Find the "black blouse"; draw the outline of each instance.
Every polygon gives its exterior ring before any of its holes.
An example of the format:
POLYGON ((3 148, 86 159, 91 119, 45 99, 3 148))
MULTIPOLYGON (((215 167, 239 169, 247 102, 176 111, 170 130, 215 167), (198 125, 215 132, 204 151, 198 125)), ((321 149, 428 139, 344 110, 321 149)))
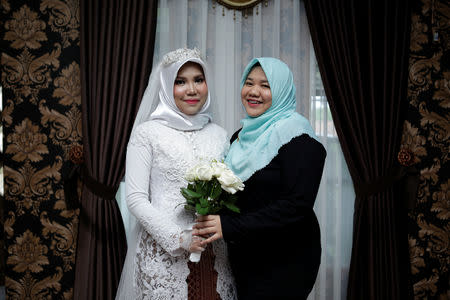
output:
MULTIPOLYGON (((255 172, 245 183, 244 191, 237 193, 238 197, 237 205, 241 210, 241 214, 221 214, 222 234, 228 246, 230 261, 238 288, 239 299, 306 299, 315 281, 320 263, 321 248, 320 243, 320 230, 313 208, 323 170, 326 152, 321 144, 307 135, 301 135, 280 148, 277 156, 264 168, 255 172)), ((234 133, 232 140, 238 136, 234 133)))

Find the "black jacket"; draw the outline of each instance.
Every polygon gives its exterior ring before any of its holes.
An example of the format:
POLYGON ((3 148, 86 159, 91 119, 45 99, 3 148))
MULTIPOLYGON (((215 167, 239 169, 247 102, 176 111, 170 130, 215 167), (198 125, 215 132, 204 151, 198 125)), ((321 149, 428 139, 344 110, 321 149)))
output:
MULTIPOLYGON (((231 265, 237 284, 239 300, 256 299, 306 299, 314 284, 320 263, 321 250, 319 225, 313 209, 323 170, 326 152, 321 144, 306 134, 295 138, 280 148, 278 154, 268 165, 251 176, 245 183, 244 191, 237 193, 238 199, 237 205, 241 210, 241 214, 221 214, 222 234, 228 246, 231 265)), ((238 136, 235 132, 232 141, 238 136)))

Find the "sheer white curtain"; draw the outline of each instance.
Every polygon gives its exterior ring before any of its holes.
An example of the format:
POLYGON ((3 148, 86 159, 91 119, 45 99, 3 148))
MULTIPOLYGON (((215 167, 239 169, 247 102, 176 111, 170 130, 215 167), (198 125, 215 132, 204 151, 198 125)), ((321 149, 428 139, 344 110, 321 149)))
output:
MULTIPOLYGON (((327 157, 324 172, 315 207, 321 228, 322 242, 322 256, 321 265, 314 290, 308 299, 345 299, 351 248, 354 192, 351 181, 334 128, 315 59, 308 28, 307 20, 302 0, 270 0, 258 5, 247 17, 238 11, 229 10, 210 0, 160 0, 159 4, 154 63, 155 65, 166 52, 182 47, 196 47, 206 54, 206 59, 213 77, 213 82, 207 82, 222 113, 215 121, 220 124, 231 134, 240 127, 239 121, 244 115, 240 100, 239 82, 243 69, 253 57, 270 56, 279 58, 289 65, 294 74, 297 90, 298 112, 309 118, 316 132, 327 149, 327 157)), ((117 195, 127 228, 128 216, 122 187, 117 195)))

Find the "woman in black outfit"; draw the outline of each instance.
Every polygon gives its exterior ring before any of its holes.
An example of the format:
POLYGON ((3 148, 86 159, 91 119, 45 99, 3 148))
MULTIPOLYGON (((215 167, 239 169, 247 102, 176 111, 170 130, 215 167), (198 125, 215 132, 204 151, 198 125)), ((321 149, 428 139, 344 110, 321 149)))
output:
POLYGON ((313 207, 321 179, 326 153, 307 120, 296 112, 295 88, 292 74, 287 65, 275 58, 255 58, 249 63, 244 72, 241 83, 241 100, 248 116, 241 121, 242 128, 233 135, 230 149, 225 162, 245 183, 244 191, 236 193, 239 198, 237 203, 242 213, 203 216, 199 217, 194 234, 208 237, 203 244, 222 238, 227 242, 230 260, 238 290, 238 300, 256 299, 306 299, 314 284, 320 263, 321 250, 319 225, 313 207))

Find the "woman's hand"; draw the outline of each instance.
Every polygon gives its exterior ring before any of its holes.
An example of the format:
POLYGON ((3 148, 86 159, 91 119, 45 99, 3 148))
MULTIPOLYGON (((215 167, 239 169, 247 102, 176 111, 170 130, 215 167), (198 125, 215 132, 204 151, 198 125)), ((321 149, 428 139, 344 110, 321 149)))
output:
POLYGON ((207 215, 205 216, 199 216, 196 221, 198 223, 193 226, 193 236, 199 236, 206 237, 200 244, 201 246, 205 246, 210 243, 216 240, 223 238, 221 225, 220 216, 218 215, 207 215))
POLYGON ((193 236, 192 239, 189 249, 189 251, 190 253, 201 252, 205 250, 201 243, 203 239, 202 237, 198 236, 193 236))

